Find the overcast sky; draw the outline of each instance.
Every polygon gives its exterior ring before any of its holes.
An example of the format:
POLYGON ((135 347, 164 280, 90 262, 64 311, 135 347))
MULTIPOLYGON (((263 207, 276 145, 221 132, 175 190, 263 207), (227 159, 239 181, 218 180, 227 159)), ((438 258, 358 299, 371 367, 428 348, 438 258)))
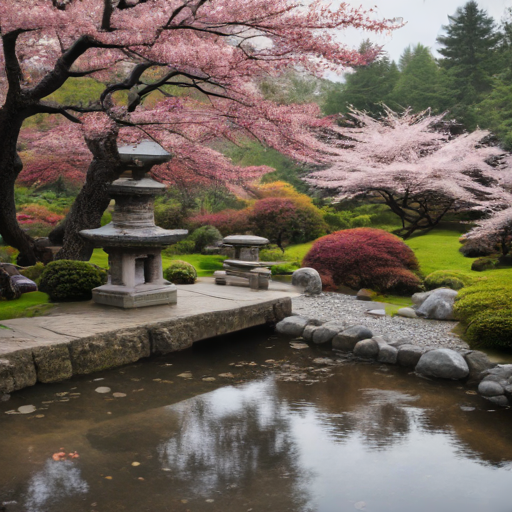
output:
MULTIPOLYGON (((397 61, 406 46, 419 43, 431 48, 435 56, 438 56, 436 52, 436 37, 442 33, 441 26, 448 24, 448 15, 453 15, 457 8, 465 4, 467 0, 349 0, 350 4, 354 6, 362 5, 364 9, 377 6, 378 17, 387 18, 401 17, 408 23, 402 28, 397 30, 390 36, 377 37, 349 31, 343 39, 351 46, 357 46, 362 39, 369 37, 377 43, 382 44, 393 60, 397 61)), ((499 22, 508 7, 512 7, 512 0, 477 0, 478 6, 499 22)))

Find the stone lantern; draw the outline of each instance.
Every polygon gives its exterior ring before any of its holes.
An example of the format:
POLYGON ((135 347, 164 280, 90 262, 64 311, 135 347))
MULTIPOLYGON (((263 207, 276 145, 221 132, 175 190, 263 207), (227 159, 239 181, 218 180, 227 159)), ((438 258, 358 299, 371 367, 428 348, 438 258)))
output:
POLYGON ((93 290, 93 300, 98 303, 126 308, 130 308, 166 304, 176 304, 177 300, 176 286, 163 279, 161 251, 164 247, 175 243, 187 236, 188 230, 165 230, 155 225, 154 218, 154 197, 163 193, 166 187, 145 175, 153 166, 170 160, 171 155, 155 142, 144 141, 134 146, 119 147, 120 160, 126 165, 126 172, 109 186, 109 194, 116 201, 111 223, 100 228, 80 231, 80 235, 93 242, 96 247, 103 247, 109 256, 109 272, 108 283, 93 290))

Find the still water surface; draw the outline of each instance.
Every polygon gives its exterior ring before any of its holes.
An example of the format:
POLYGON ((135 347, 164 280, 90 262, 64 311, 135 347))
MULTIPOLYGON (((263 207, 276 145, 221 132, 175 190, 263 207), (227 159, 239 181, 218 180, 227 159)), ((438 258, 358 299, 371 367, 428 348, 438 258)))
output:
POLYGON ((512 416, 510 409, 496 410, 458 384, 442 384, 420 379, 399 368, 347 363, 323 370, 311 360, 333 354, 319 349, 291 350, 287 341, 261 332, 239 334, 197 345, 188 351, 53 385, 39 385, 14 394, 8 402, 0 403, 0 501, 8 512, 210 511, 215 512, 256 511, 337 512, 360 510, 371 512, 511 512, 512 416), (79 453, 79 458, 56 462, 51 455, 62 450, 79 453), (27 415, 4 414, 23 405, 34 405, 39 410, 27 415), (111 388, 112 393, 100 394, 94 390, 100 386, 111 388), (191 371, 191 379, 177 376, 191 371), (127 394, 115 399, 113 392, 127 394), (218 377, 229 372, 235 377, 218 377))

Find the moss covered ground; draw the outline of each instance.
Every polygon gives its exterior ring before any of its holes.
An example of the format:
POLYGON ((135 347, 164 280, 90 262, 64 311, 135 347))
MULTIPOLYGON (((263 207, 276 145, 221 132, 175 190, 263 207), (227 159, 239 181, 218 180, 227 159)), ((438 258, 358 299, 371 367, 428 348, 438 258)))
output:
POLYGON ((42 292, 31 292, 22 295, 19 299, 11 301, 0 300, 0 321, 15 318, 40 316, 49 312, 53 305, 49 303, 49 299, 48 295, 42 292))

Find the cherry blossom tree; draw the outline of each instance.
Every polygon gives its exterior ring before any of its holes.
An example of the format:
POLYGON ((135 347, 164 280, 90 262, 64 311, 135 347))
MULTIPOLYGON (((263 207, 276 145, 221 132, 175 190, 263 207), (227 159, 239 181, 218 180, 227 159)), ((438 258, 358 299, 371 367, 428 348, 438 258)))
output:
POLYGON ((417 114, 406 111, 399 115, 386 107, 385 115, 377 120, 358 110, 351 110, 350 121, 343 126, 325 131, 323 136, 333 148, 346 148, 334 157, 335 165, 323 170, 314 172, 305 180, 311 185, 333 196, 338 200, 361 197, 378 202, 384 202, 401 219, 402 228, 399 232, 405 239, 418 229, 433 229, 447 213, 474 210, 485 212, 499 211, 512 203, 512 195, 503 186, 510 180, 512 169, 502 149, 492 144, 489 132, 477 129, 474 133, 453 134, 449 124, 443 122, 443 115, 431 116, 428 110, 417 114))
MULTIPOLYGON (((334 40, 335 31, 351 27, 377 32, 396 28, 400 25, 393 20, 377 20, 372 13, 343 3, 334 11, 320 0, 306 4, 293 0, 3 0, 0 4, 1 58, 4 87, 3 105, 0 111, 0 180, 2 187, 0 206, 0 230, 5 242, 20 249, 22 263, 33 263, 38 257, 37 247, 16 223, 13 187, 23 165, 15 149, 24 119, 39 113, 58 114, 81 126, 87 145, 93 156, 85 184, 66 221, 62 256, 86 259, 90 251, 76 233, 80 230, 98 226, 101 213, 108 204, 107 186, 121 171, 117 149, 118 142, 132 142, 148 137, 157 140, 177 158, 191 167, 202 168, 203 163, 220 162, 206 145, 214 138, 224 137, 235 142, 241 137, 252 137, 293 157, 304 160, 318 160, 319 144, 310 133, 310 129, 324 125, 318 107, 313 105, 281 106, 263 100, 253 82, 263 76, 274 76, 294 66, 319 77, 326 70, 364 64, 372 60, 380 49, 375 48, 362 55, 334 40), (114 75, 122 78, 109 84, 95 105, 59 105, 45 99, 63 85, 68 78, 86 76, 109 81, 114 75), (157 90, 166 98, 151 108, 144 107, 144 99, 157 90), (194 95, 183 97, 170 93, 168 86, 196 91, 194 95), (128 103, 122 107, 115 98, 123 91, 128 92, 128 103)), ((222 161, 220 167, 211 170, 228 178, 241 176, 241 171, 222 161)), ((70 136, 60 142, 72 150, 78 130, 70 130, 70 136)))
POLYGON ((468 240, 480 241, 500 249, 503 259, 508 255, 512 249, 512 206, 496 213, 490 217, 476 222, 477 226, 470 231, 465 237, 468 240))

